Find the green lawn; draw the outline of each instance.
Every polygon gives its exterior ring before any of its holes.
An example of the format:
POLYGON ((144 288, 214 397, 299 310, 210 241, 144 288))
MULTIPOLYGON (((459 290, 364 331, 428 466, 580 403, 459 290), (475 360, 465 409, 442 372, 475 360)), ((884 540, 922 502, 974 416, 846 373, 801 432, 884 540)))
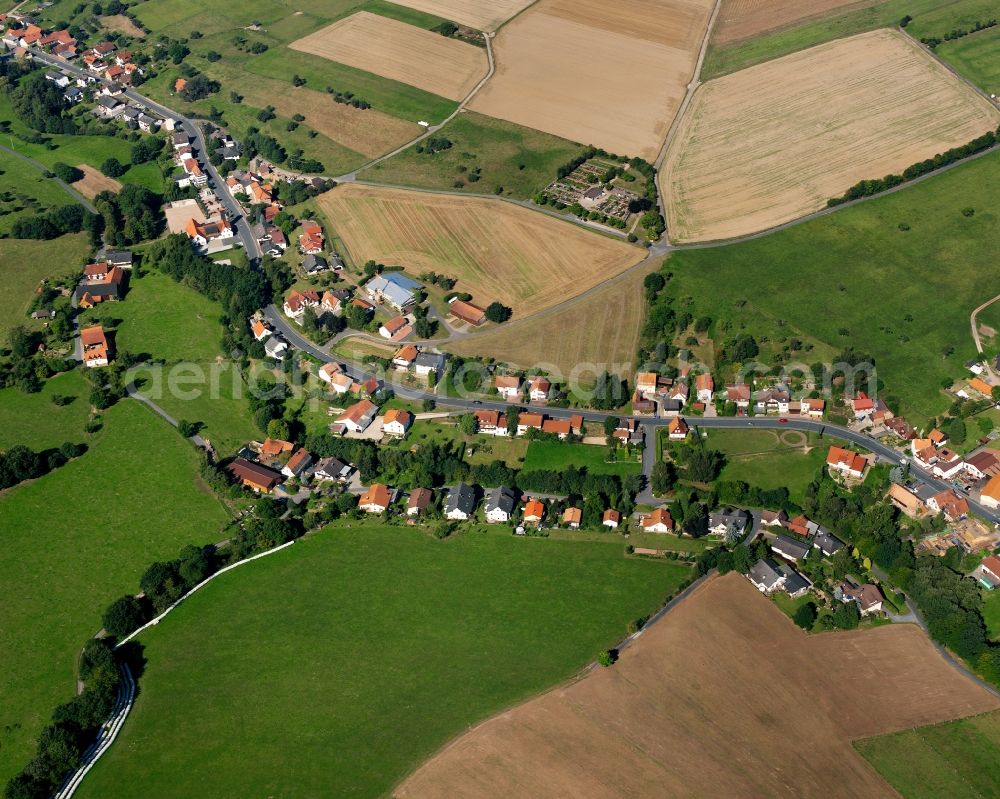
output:
POLYGON ((812 434, 805 435, 795 431, 784 431, 781 435, 787 443, 775 431, 761 430, 710 430, 706 442, 708 447, 722 452, 726 455, 727 463, 720 476, 721 480, 738 480, 763 489, 787 487, 792 501, 799 502, 803 498, 805 490, 824 463, 830 442, 812 434), (804 451, 801 441, 804 435, 808 451, 804 451))
POLYGON ((436 134, 452 141, 452 148, 434 154, 418 153, 414 147, 360 174, 361 180, 450 191, 498 194, 523 199, 529 198, 555 179, 558 167, 579 155, 584 147, 561 138, 466 110, 436 134), (471 183, 468 178, 477 169, 481 170, 481 179, 471 183))
POLYGON ((22 767, 33 753, 35 736, 48 719, 54 706, 71 698, 75 689, 75 658, 86 638, 100 628, 102 610, 123 592, 136 590, 140 574, 154 559, 174 556, 184 544, 216 542, 227 514, 222 505, 198 480, 199 458, 193 447, 147 409, 127 399, 105 412, 105 425, 83 456, 34 482, 0 493, 0 535, 4 556, 0 561, 0 644, 5 654, 0 688, 0 782, 22 767))
POLYGON ((30 319, 26 314, 33 299, 33 293, 42 279, 59 277, 82 271, 90 249, 86 233, 66 235, 51 241, 0 239, 0 277, 3 281, 3 290, 0 294, 0 340, 6 347, 8 330, 16 326, 23 325, 30 328, 40 328, 41 324, 30 319))
POLYGON ((1000 25, 938 46, 936 52, 939 57, 950 64, 965 77, 987 92, 1000 95, 1000 25))
POLYGON ((233 453, 241 444, 261 434, 253 422, 246 398, 247 388, 235 363, 227 359, 217 360, 221 355, 219 348, 223 332, 219 319, 221 307, 203 295, 155 271, 132 280, 125 301, 100 305, 82 314, 82 320, 105 320, 106 324, 116 323, 116 346, 121 350, 150 355, 153 360, 167 362, 162 372, 140 371, 143 391, 175 418, 200 422, 205 426, 202 432, 222 454, 233 453))
POLYGON ((906 799, 985 799, 1000 795, 1000 711, 964 719, 856 741, 855 748, 906 799))
POLYGON ((607 447, 595 445, 544 441, 532 441, 529 446, 523 467, 525 471, 540 470, 559 470, 571 467, 585 467, 589 473, 627 475, 641 472, 641 463, 637 460, 625 460, 626 456, 623 449, 619 449, 619 462, 606 463, 607 447))
POLYGON ((382 797, 417 764, 471 724, 567 678, 624 635, 627 622, 654 610, 690 571, 676 563, 624 558, 621 543, 590 543, 470 533, 439 541, 417 531, 368 525, 330 529, 210 584, 142 639, 148 661, 139 699, 117 742, 85 780, 80 797, 126 797, 140 784, 147 797, 189 795, 382 797))
POLYGON ((905 14, 914 18, 905 31, 918 39, 925 36, 942 35, 956 27, 967 27, 978 19, 985 20, 996 15, 994 0, 888 0, 867 7, 838 12, 789 28, 774 31, 743 41, 721 46, 710 46, 701 74, 703 81, 828 41, 883 27, 895 27, 905 14))
POLYGON ((34 394, 27 394, 16 388, 0 389, 0 450, 17 444, 28 446, 36 450, 59 446, 66 441, 83 442, 90 438, 83 430, 90 414, 90 385, 79 368, 56 376, 46 381, 41 391, 34 394), (52 402, 52 397, 56 394, 74 398, 67 405, 59 406, 52 402))
POLYGON ((982 613, 986 626, 989 638, 995 640, 1000 639, 1000 590, 996 590, 990 591, 983 591, 983 598, 981 608, 982 613))
POLYGON ((40 169, 33 165, 5 153, 0 162, 0 234, 9 233, 17 219, 67 205, 75 205, 76 201, 53 180, 45 177, 40 169))
MULTIPOLYGON (((717 337, 727 337, 742 329, 761 336, 783 329, 833 353, 851 347, 874 357, 884 397, 897 398, 902 411, 918 423, 948 407, 949 399, 940 391, 943 380, 963 375, 963 363, 974 352, 967 316, 982 301, 1000 293, 993 254, 999 250, 1000 153, 994 153, 886 197, 872 200, 758 239, 734 245, 675 252, 670 258, 673 295, 692 298, 690 310, 696 317, 705 314, 716 320, 717 337), (975 208, 974 216, 966 217, 961 211, 975 208)), ((806 351, 797 357, 810 363, 822 358, 806 351)))

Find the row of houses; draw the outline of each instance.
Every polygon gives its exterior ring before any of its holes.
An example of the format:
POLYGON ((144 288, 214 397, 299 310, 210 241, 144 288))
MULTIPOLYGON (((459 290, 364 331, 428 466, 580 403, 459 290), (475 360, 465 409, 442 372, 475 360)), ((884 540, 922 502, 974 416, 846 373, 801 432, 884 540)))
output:
POLYGON ((227 466, 227 471, 236 482, 260 494, 270 494, 287 480, 292 479, 313 483, 327 482, 345 484, 350 480, 356 470, 352 465, 333 457, 317 459, 307 450, 288 441, 269 438, 259 444, 252 442, 227 466))

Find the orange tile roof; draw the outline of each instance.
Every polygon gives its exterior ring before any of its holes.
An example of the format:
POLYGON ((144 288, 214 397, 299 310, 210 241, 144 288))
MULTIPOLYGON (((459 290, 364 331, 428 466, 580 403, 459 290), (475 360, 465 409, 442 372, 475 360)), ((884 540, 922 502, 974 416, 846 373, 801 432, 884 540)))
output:
POLYGON ((393 360, 401 360, 409 362, 415 360, 418 354, 416 347, 411 343, 400 348, 393 357, 393 360))
POLYGON ((644 529, 648 529, 663 523, 669 529, 673 529, 674 523, 669 511, 664 508, 658 508, 651 513, 643 522, 644 529))
POLYGON ((621 514, 617 510, 613 509, 609 509, 604 512, 602 521, 612 521, 616 523, 620 522, 621 514))
POLYGON ((531 500, 525 504, 524 517, 526 521, 535 520, 540 520, 544 517, 545 507, 541 501, 537 500, 531 500))
POLYGON ((565 524, 580 524, 582 517, 582 512, 581 508, 571 507, 564 511, 562 519, 565 524))
POLYGON ((276 457, 285 452, 291 452, 294 448, 294 444, 285 440, 266 438, 261 447, 260 456, 269 458, 276 457))
POLYGON ((370 504, 382 507, 388 507, 391 501, 391 493, 387 486, 383 484, 377 483, 370 486, 359 498, 359 506, 369 505, 370 504))
POLYGON ((405 427, 409 425, 412 419, 412 414, 406 410, 396 409, 390 409, 384 416, 383 424, 388 424, 394 422, 398 422, 405 427))
POLYGON ((981 491, 981 496, 990 498, 995 500, 1000 501, 1000 476, 993 476, 987 483, 981 491))
POLYGON ((974 390, 988 397, 992 396, 992 386, 980 378, 976 377, 971 380, 969 386, 974 390))
POLYGON ((572 433, 572 426, 570 420, 564 420, 548 419, 543 422, 542 428, 543 432, 552 433, 559 435, 567 435, 572 433))

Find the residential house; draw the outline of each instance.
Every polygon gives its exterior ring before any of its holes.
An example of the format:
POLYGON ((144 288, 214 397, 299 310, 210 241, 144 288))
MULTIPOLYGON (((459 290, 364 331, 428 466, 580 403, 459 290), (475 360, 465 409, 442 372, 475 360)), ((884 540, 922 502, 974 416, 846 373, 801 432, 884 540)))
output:
POLYGON ((497 375, 495 378, 495 387, 499 395, 508 401, 520 399, 522 392, 520 378, 514 375, 497 375))
POLYGON ((668 438, 671 440, 684 440, 688 437, 690 430, 688 425, 682 417, 676 416, 671 419, 668 425, 668 438))
POLYGON ((84 99, 84 93, 80 88, 74 87, 70 87, 64 92, 63 96, 67 103, 72 104, 76 104, 84 99))
POLYGON ((471 485, 460 483, 449 490, 445 503, 444 514, 449 520, 468 520, 474 512, 477 504, 475 491, 471 485))
POLYGON ((870 416, 875 410, 875 402, 864 392, 859 392, 855 398, 851 400, 851 404, 855 419, 862 419, 870 416))
POLYGON ((525 524, 535 526, 540 526, 545 517, 545 507, 544 503, 536 499, 527 501, 524 509, 523 520, 525 524))
POLYGON ((303 220, 301 224, 301 231, 299 237, 299 247, 303 254, 318 254, 322 252, 324 244, 324 236, 322 228, 318 223, 313 220, 303 220))
POLYGON ((295 451, 281 470, 284 475, 290 478, 298 478, 313 462, 312 455, 302 447, 295 451))
POLYGON ((895 417, 885 422, 885 428, 900 438, 904 441, 910 441, 916 437, 916 432, 913 427, 909 425, 903 417, 895 417))
POLYGON ((412 490, 408 499, 406 513, 408 517, 417 517, 426 514, 428 508, 433 498, 433 493, 430 489, 419 487, 412 490))
POLYGON ((284 358, 289 348, 288 343, 283 339, 277 335, 273 335, 264 341, 264 348, 266 356, 275 360, 280 360, 284 358))
POLYGON ((449 314, 458 320, 474 326, 481 326, 486 320, 485 310, 474 304, 454 298, 448 302, 448 310, 449 314))
MULTIPOLYGON (((674 402, 679 403, 680 407, 678 410, 684 406, 687 402, 689 397, 689 388, 687 383, 683 381, 676 381, 669 389, 665 398, 665 402, 674 402)), ((667 410, 664 406, 664 402, 661 402, 661 408, 667 410)))
POLYGON ((668 510, 664 508, 658 508, 642 520, 642 528, 644 532, 653 533, 668 533, 674 531, 674 522, 668 510))
POLYGON ((322 313, 339 314, 342 309, 342 304, 344 299, 338 292, 327 290, 322 296, 320 306, 322 313))
POLYGON ((131 269, 133 265, 133 255, 131 251, 108 251, 105 257, 109 266, 114 267, 116 266, 125 269, 131 269))
POLYGON ((513 515, 517 502, 516 494, 508 487, 498 487, 489 491, 486 496, 485 515, 488 522, 497 524, 509 522, 513 515))
POLYGON ((377 414, 378 410, 377 406, 368 399, 362 399, 349 407, 335 419, 335 424, 342 425, 346 431, 356 433, 362 432, 370 426, 377 414))
POLYGON ((414 362, 414 367, 415 373, 419 376, 427 377, 433 371, 437 377, 444 373, 445 357, 444 353, 440 353, 425 351, 421 351, 414 362))
POLYGON ((274 332, 265 324, 263 320, 258 318, 251 321, 251 331, 256 341, 263 341, 274 332))
POLYGON ((388 272, 372 278, 364 287, 366 292, 373 302, 387 305, 402 313, 416 303, 416 292, 420 287, 419 283, 398 272, 388 272))
POLYGON ((303 291, 293 290, 286 297, 283 304, 283 310, 286 315, 301 324, 305 310, 310 307, 317 308, 320 303, 320 295, 315 290, 307 290, 303 291))
MULTIPOLYGON (((307 254, 303 259, 302 266, 303 270, 307 275, 312 276, 319 274, 329 269, 329 265, 326 259, 314 254, 307 254)), ((278 230, 276 227, 271 230, 278 230)))
POLYGON ((517 435, 524 435, 529 429, 542 430, 544 423, 544 415, 536 413, 520 413, 518 417, 517 435))
POLYGON ((562 516, 562 524, 571 529, 579 529, 582 519, 582 509, 575 507, 566 508, 562 516))
POLYGON ((292 442, 280 439, 267 438, 261 446, 258 455, 258 459, 262 462, 270 462, 281 461, 284 456, 290 456, 296 446, 292 442))
POLYGON ((761 524, 765 526, 784 526, 788 521, 788 517, 784 510, 775 511, 763 510, 759 513, 761 524))
POLYGON ((658 386, 658 375, 654 372, 639 372, 636 377, 636 392, 643 397, 649 397, 656 394, 658 386))
POLYGON ((171 138, 172 145, 175 150, 180 150, 187 147, 190 147, 191 143, 191 137, 183 130, 177 130, 172 133, 171 138))
POLYGON ((846 581, 834 589, 834 597, 845 603, 853 601, 857 603, 861 616, 867 616, 881 611, 884 599, 877 586, 869 583, 859 585, 851 581, 846 581))
POLYGON ((318 376, 321 380, 330 385, 333 390, 338 394, 344 394, 350 392, 354 384, 353 379, 343 371, 342 367, 339 363, 333 362, 329 362, 318 369, 318 376))
POLYGON ((714 381, 711 374, 707 373, 697 375, 695 384, 696 390, 696 394, 698 401, 708 404, 712 402, 714 391, 714 381))
POLYGON ((910 518, 918 518, 925 514, 925 508, 923 500, 903 485, 892 483, 888 490, 887 495, 892 505, 897 508, 910 518))
POLYGON ((406 410, 392 409, 384 413, 382 431, 386 435, 403 438, 413 421, 413 415, 406 410))
POLYGON ((350 465, 335 457, 327 457, 318 461, 313 471, 313 479, 319 481, 327 481, 344 483, 349 479, 354 470, 350 465))
POLYGON ((738 535, 743 533, 753 521, 748 511, 741 509, 723 508, 709 514, 708 531, 716 535, 738 535))
POLYGON ((868 464, 867 459, 856 453, 837 446, 831 446, 828 452, 826 463, 831 472, 838 472, 845 476, 855 478, 861 478, 868 464))
POLYGON ((813 547, 819 549, 825 557, 831 556, 844 547, 844 544, 837 537, 825 530, 822 529, 815 534, 812 543, 813 547))
POLYGON ((803 399, 800 404, 800 414, 816 418, 822 418, 825 408, 825 400, 812 398, 813 399, 803 399))
POLYGON ((97 115, 106 119, 113 119, 122 115, 127 106, 116 98, 111 96, 103 96, 98 99, 94 111, 97 115))
POLYGON ((52 82, 59 88, 65 88, 69 86, 70 82, 70 78, 66 75, 55 70, 49 70, 45 72, 45 79, 52 82))
POLYGON ((232 477, 244 486, 258 493, 269 493, 282 481, 280 473, 263 465, 237 456, 227 468, 232 477))
POLYGON ((359 498, 359 502, 358 506, 363 512, 378 514, 383 513, 388 509, 392 502, 394 492, 386 485, 379 483, 375 483, 368 488, 359 498))
POLYGON ((989 590, 995 589, 1000 583, 1000 558, 996 555, 989 555, 983 559, 980 565, 972 574, 981 584, 989 590))
POLYGON ((811 548, 810 544, 796 540, 779 533, 771 543, 771 548, 773 552, 789 560, 794 561, 804 559, 808 554, 811 548))
POLYGON ((726 387, 727 397, 728 402, 735 404, 737 410, 746 411, 749 407, 751 392, 750 386, 745 384, 739 384, 726 387))
POLYGON ((413 344, 407 344, 400 348, 393 356, 392 363, 397 370, 408 370, 414 363, 420 351, 413 344))
POLYGON ((474 414, 477 424, 477 432, 484 435, 501 436, 508 436, 507 423, 507 416, 495 410, 476 410, 474 414))
POLYGON ((986 507, 994 510, 1000 507, 1000 476, 993 476, 982 489, 980 493, 980 504, 986 507))
POLYGON ((932 473, 943 479, 951 479, 963 471, 964 465, 964 460, 956 453, 946 448, 940 448, 938 452, 937 460, 932 464, 932 473))
POLYGON ((974 377, 969 384, 969 388, 986 398, 991 398, 993 387, 982 379, 978 377, 974 377))
POLYGON ((948 435, 939 429, 934 429, 928 434, 928 438, 933 446, 937 448, 940 448, 946 444, 948 440, 948 435))
POLYGON ((125 282, 125 272, 119 267, 113 267, 99 278, 90 278, 89 275, 107 267, 105 265, 97 264, 92 264, 84 269, 84 280, 79 283, 74 292, 74 296, 79 307, 87 309, 106 301, 116 301, 122 298, 125 282))
POLYGON ((954 522, 968 515, 969 507, 967 500, 952 490, 947 489, 936 494, 927 501, 927 506, 933 511, 942 513, 948 521, 954 522))
POLYGON ((379 335, 387 339, 392 339, 395 335, 409 326, 408 320, 403 316, 396 316, 383 324, 379 329, 379 335))
POLYGON ((93 368, 105 366, 109 364, 111 357, 110 346, 102 326, 98 325, 81 329, 80 333, 83 361, 86 367, 93 368))
POLYGON ((789 413, 790 397, 790 393, 782 387, 771 387, 757 391, 755 399, 755 412, 761 414, 785 414, 789 413))
POLYGON ((201 249, 206 249, 213 242, 232 242, 235 235, 234 228, 226 218, 201 223, 193 218, 188 221, 186 232, 194 245, 201 249))
POLYGON ((551 385, 549 380, 540 376, 536 376, 529 379, 529 397, 532 402, 543 402, 547 400, 551 385))
POLYGON ((1000 474, 1000 460, 993 451, 985 449, 965 459, 963 468, 975 479, 980 480, 1000 474))
POLYGON ((788 522, 783 526, 789 531, 797 535, 805 537, 813 534, 819 529, 819 525, 811 521, 803 514, 801 514, 788 522))
POLYGON ((572 425, 571 420, 565 419, 544 419, 542 426, 542 433, 548 433, 555 434, 561 439, 565 440, 572 432, 572 425))
POLYGON ((614 509, 607 509, 602 516, 602 525, 611 529, 617 529, 621 520, 621 516, 620 512, 614 509))
POLYGON ((787 579, 775 562, 769 559, 760 559, 752 566, 747 576, 751 583, 762 593, 769 595, 782 589, 787 579))

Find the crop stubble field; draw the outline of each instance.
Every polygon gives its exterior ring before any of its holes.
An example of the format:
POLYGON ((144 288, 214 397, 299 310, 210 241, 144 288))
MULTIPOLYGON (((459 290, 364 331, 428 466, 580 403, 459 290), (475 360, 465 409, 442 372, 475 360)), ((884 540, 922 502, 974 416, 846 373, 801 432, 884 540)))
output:
POLYGON ((289 44, 292 49, 329 59, 428 91, 453 100, 462 100, 488 70, 486 52, 482 48, 370 12, 360 11, 289 44))
POLYGON ((408 778, 394 793, 400 799, 531 795, 537 799, 549 797, 769 796, 827 797, 833 795, 898 796, 850 746, 853 739, 997 709, 999 700, 947 664, 918 627, 908 624, 808 636, 737 573, 709 580, 622 654, 614 668, 601 669, 487 721, 455 741, 408 778))
POLYGON ((711 40, 713 45, 723 45, 748 39, 763 33, 790 27, 802 22, 833 13, 876 5, 881 0, 811 0, 807 3, 797 0, 722 0, 720 11, 712 32, 711 40))
POLYGON ((389 0, 396 4, 428 13, 483 31, 492 31, 531 4, 534 0, 389 0))
POLYGON ((625 0, 611 5, 598 0, 542 0, 499 31, 494 45, 497 73, 469 105, 477 111, 623 155, 655 159, 690 80, 713 4, 710 0, 625 0))
POLYGON ((105 191, 116 193, 123 187, 119 181, 104 175, 98 170, 86 164, 81 163, 75 166, 84 174, 82 178, 72 183, 72 187, 83 196, 91 200, 98 194, 105 191))
POLYGON ((670 148, 660 178, 661 191, 666 199, 671 240, 700 241, 728 238, 763 230, 819 209, 861 179, 881 177, 970 140, 996 127, 1000 119, 996 108, 957 79, 905 35, 889 30, 880 30, 825 44, 709 82, 700 87, 670 148))
POLYGON ((346 246, 353 261, 358 264, 373 259, 387 265, 401 265, 414 277, 431 270, 459 279, 455 290, 474 294, 474 302, 483 306, 496 299, 513 308, 516 316, 526 316, 582 292, 640 262, 644 253, 638 248, 502 201, 348 184, 321 195, 317 201, 346 246))

